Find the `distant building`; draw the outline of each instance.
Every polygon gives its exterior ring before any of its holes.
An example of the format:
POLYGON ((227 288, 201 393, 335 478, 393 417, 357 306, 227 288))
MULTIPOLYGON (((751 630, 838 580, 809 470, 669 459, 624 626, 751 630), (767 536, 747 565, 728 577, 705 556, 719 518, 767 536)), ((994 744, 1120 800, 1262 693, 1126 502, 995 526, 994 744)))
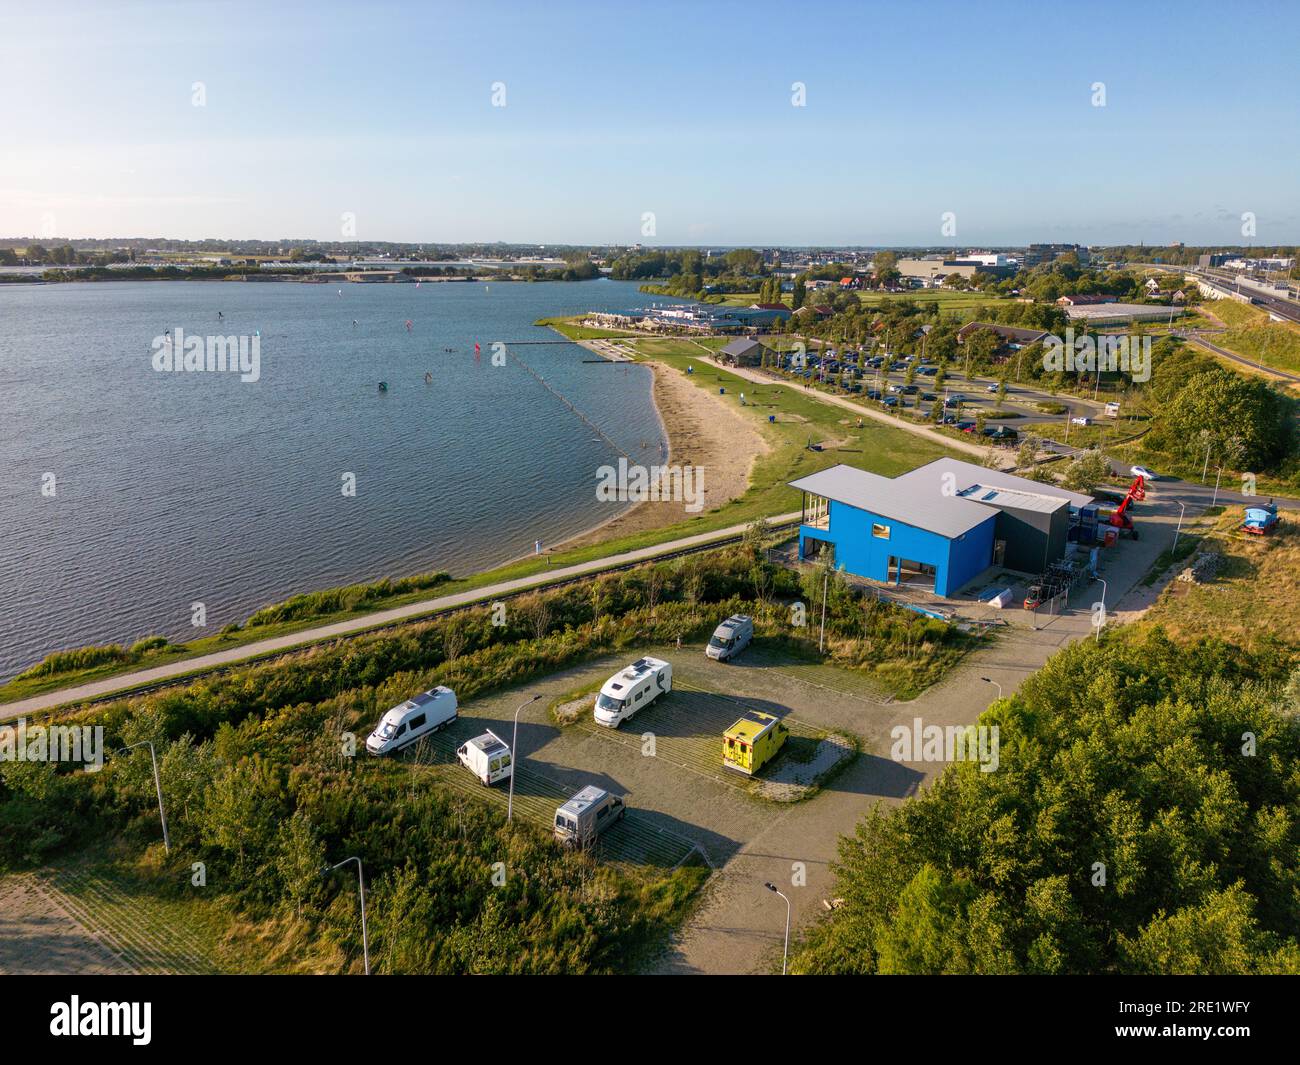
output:
POLYGON ((1011 326, 984 322, 971 322, 961 328, 956 335, 957 344, 962 344, 971 336, 980 331, 992 332, 1000 338, 1003 346, 1022 347, 1043 339, 1049 335, 1046 330, 1011 326))
POLYGON ((1022 257, 1023 266, 1027 269, 1046 263, 1052 262, 1063 255, 1072 252, 1076 254, 1081 265, 1090 262, 1090 256, 1087 248, 1076 244, 1030 244, 1022 257))
POLYGON ((761 366, 765 356, 771 351, 758 341, 747 338, 738 338, 729 342, 717 352, 717 361, 730 366, 761 366))
POLYGON ((840 464, 790 483, 804 493, 799 538, 800 559, 828 557, 832 564, 858 576, 885 583, 908 584, 948 598, 993 566, 1037 574, 1066 553, 1072 511, 1092 504, 1092 497, 954 459, 942 458, 892 479, 840 464), (949 483, 954 491, 939 489, 949 483))
POLYGON ((1181 308, 1162 307, 1158 305, 1118 303, 1084 306, 1066 307, 1066 313, 1070 320, 1084 322, 1087 326, 1116 325, 1139 321, 1150 321, 1167 320, 1171 314, 1180 314, 1184 312, 1181 308))
POLYGON ((1065 295, 1057 299, 1056 303, 1061 306, 1086 306, 1117 302, 1116 297, 1103 294, 1065 295))

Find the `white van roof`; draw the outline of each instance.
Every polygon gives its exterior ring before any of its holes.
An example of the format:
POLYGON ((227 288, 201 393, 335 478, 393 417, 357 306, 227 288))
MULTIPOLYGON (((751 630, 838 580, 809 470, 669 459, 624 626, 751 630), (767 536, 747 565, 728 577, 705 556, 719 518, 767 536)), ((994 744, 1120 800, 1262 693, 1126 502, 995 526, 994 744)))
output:
POLYGON ((438 686, 430 690, 417 695, 408 700, 401 706, 405 709, 412 709, 423 706, 453 694, 451 690, 445 686, 438 686))
POLYGON ((482 752, 489 757, 508 750, 507 745, 491 731, 471 739, 467 743, 482 752))
POLYGON ((604 799, 607 794, 604 790, 594 786, 587 786, 560 807, 560 811, 577 817, 594 804, 604 799))

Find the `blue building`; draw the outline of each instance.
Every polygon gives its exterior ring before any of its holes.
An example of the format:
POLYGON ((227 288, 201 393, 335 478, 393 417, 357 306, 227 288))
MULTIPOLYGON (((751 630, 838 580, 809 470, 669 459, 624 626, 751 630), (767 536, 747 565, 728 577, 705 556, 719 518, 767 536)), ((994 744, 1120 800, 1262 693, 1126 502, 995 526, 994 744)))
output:
POLYGON ((817 559, 829 554, 834 565, 852 574, 886 583, 919 585, 948 598, 993 565, 1030 573, 1040 572, 1064 553, 1071 509, 1091 503, 1090 497, 953 459, 940 459, 893 479, 840 464, 790 483, 804 493, 798 552, 801 559, 817 559))

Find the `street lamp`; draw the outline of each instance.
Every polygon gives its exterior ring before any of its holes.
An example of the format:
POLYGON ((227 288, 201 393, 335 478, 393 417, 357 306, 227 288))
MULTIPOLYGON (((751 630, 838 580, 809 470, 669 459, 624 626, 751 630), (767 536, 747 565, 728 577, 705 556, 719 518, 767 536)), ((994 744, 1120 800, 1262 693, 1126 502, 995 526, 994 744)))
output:
POLYGON ((997 682, 988 677, 981 677, 980 679, 984 682, 994 685, 997 689, 998 693, 998 699, 1003 699, 1002 686, 997 682))
POLYGON ((363 942, 363 954, 365 974, 370 976, 370 969, 368 951, 368 936, 364 884, 362 864, 360 857, 352 856, 324 869, 322 875, 326 875, 331 872, 350 862, 356 862, 358 871, 358 878, 360 901, 363 942))
POLYGON ((1176 501, 1180 507, 1180 515, 1176 529, 1175 538, 1171 550, 1171 556, 1176 556, 1176 549, 1182 522, 1185 512, 1185 503, 1180 501, 1176 501))
POLYGON ((824 646, 825 626, 829 572, 824 575, 823 600, 821 616, 821 625, 819 641, 819 654, 824 652, 824 646))
POLYGON ((787 971, 788 952, 791 915, 791 906, 789 898, 783 893, 771 882, 766 882, 764 885, 767 889, 777 894, 785 900, 787 908, 783 954, 783 960, 782 975, 786 975, 787 971))
POLYGON ((540 698, 540 692, 520 705, 514 713, 514 720, 511 749, 511 768, 509 788, 507 821, 511 822, 512 814, 514 783, 516 767, 517 734, 519 713, 526 707, 540 698))
POLYGON ((135 743, 121 749, 121 754, 141 746, 148 746, 150 750, 154 779, 160 814, 160 819, 166 853, 170 851, 168 827, 166 820, 155 748, 152 742, 148 740, 135 743))
POLYGON ((1104 624, 1105 614, 1105 600, 1107 592, 1107 583, 1105 579, 1098 576, 1095 579, 1101 582, 1103 586, 1102 597, 1101 599, 1102 613, 1096 625, 1096 641, 1099 642, 1100 633, 1101 629, 1104 624))
POLYGON ((1217 466, 1216 477, 1216 482, 1212 498, 1211 506, 1213 507, 1217 502, 1217 494, 1219 489, 1223 465, 1217 466))

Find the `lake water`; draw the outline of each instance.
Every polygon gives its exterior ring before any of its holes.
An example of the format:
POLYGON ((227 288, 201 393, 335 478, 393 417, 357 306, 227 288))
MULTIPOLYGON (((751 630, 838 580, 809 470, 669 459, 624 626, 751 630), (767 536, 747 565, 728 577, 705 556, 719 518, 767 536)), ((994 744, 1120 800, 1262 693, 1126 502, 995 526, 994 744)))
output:
POLYGON ((52 650, 160 633, 179 640, 209 634, 263 605, 300 592, 441 568, 460 575, 531 553, 536 539, 550 545, 615 515, 615 506, 595 498, 595 470, 625 451, 637 461, 659 461, 665 442, 652 402, 650 372, 643 366, 583 362, 596 356, 572 343, 510 347, 506 366, 492 365, 493 342, 559 339, 535 319, 589 309, 627 309, 647 302, 633 284, 606 280, 580 283, 299 284, 295 283, 128 282, 0 287, 0 678, 7 678, 52 650), (260 335, 260 380, 246 384, 234 373, 159 373, 152 366, 154 338, 181 329, 187 335, 260 335), (614 447, 527 372, 521 358, 614 442, 614 447), (206 606, 206 626, 190 625, 195 602, 206 606), (355 496, 344 495, 344 474, 355 476, 355 496))

